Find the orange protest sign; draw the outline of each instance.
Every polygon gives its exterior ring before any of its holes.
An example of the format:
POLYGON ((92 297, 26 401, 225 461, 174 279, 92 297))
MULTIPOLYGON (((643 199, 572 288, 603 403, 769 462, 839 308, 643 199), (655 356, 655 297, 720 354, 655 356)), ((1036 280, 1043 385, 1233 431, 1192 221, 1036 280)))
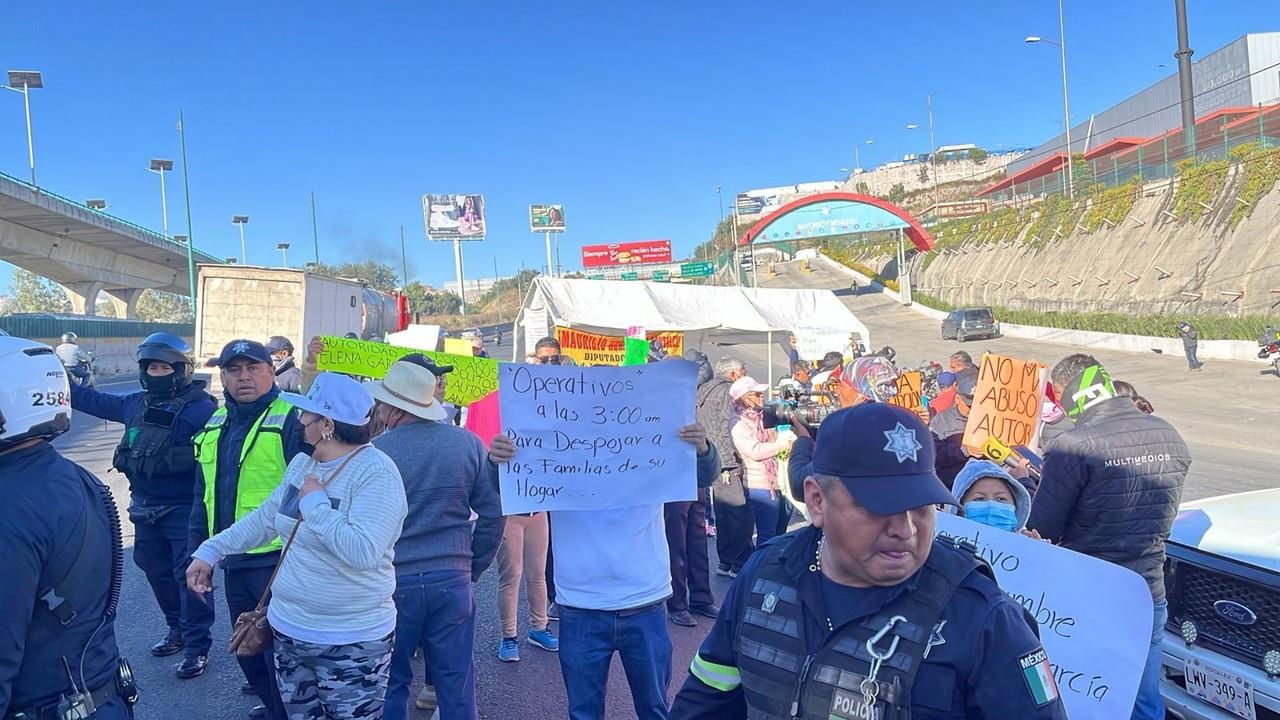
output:
POLYGON ((989 437, 995 437, 1010 447, 1018 445, 1033 446, 1037 435, 1044 391, 1045 367, 1037 361, 1018 359, 984 353, 979 364, 979 373, 974 399, 966 425, 962 443, 966 447, 977 449, 982 447, 989 437))
POLYGON ((923 404, 923 388, 922 373, 918 371, 908 371, 900 374, 897 383, 897 392, 893 397, 888 399, 888 404, 900 407, 915 413, 927 424, 929 420, 928 414, 923 404))
MULTIPOLYGON (((608 365, 621 366, 625 355, 625 337, 600 334, 562 327, 555 327, 555 336, 561 347, 561 353, 572 358, 580 365, 590 366, 599 365, 608 365)), ((649 332, 645 334, 649 341, 658 340, 669 355, 683 355, 683 332, 649 332)))

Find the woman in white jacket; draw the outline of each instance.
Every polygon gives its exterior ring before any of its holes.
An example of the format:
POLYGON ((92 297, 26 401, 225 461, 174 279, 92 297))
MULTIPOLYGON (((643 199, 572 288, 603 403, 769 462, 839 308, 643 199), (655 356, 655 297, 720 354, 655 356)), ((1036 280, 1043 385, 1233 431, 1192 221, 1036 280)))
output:
POLYGON ((748 505, 755 521, 757 546, 772 538, 779 532, 785 503, 780 487, 781 464, 777 456, 790 448, 794 436, 788 435, 780 437, 776 428, 764 429, 763 420, 764 393, 769 387, 747 376, 734 382, 730 388, 730 396, 734 403, 734 413, 731 423, 731 433, 738 455, 742 458, 748 492, 748 505))
POLYGON ((282 700, 290 717, 381 718, 395 627, 393 551, 408 507, 397 466, 384 454, 368 444, 373 396, 354 379, 331 373, 321 373, 311 385, 307 396, 285 393, 280 396, 300 409, 305 443, 312 448, 309 456, 300 454, 291 461, 279 486, 260 507, 199 546, 187 574, 188 585, 197 594, 211 591, 211 570, 224 558, 290 535, 297 531, 272 583, 268 615, 274 634, 276 669, 282 700))

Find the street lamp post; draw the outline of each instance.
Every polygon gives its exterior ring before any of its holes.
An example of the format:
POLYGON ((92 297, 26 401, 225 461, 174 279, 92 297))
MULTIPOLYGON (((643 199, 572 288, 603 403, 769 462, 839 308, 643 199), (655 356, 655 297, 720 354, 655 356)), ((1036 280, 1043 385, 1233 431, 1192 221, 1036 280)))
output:
POLYGON ((244 233, 244 227, 250 219, 248 215, 233 215, 232 223, 238 226, 239 230, 241 249, 240 262, 247 262, 247 257, 244 233))
MULTIPOLYGON (((860 156, 859 152, 860 148, 858 144, 854 146, 855 154, 855 170, 861 170, 860 156)), ((874 144, 874 139, 867 139, 863 144, 869 145, 874 144)))
POLYGON ((1066 151, 1067 183, 1067 192, 1069 199, 1073 199, 1073 161, 1072 154, 1067 66, 1065 43, 1065 29, 1062 0, 1058 0, 1059 12, 1060 40, 1056 41, 1038 36, 1026 36, 1025 43, 1046 43, 1058 47, 1061 52, 1061 66, 1063 86, 1064 120, 1066 151))
POLYGON ((165 172, 172 171, 174 164, 173 160, 165 159, 152 159, 150 162, 149 171, 158 174, 160 178, 160 182, 162 206, 162 222, 163 232, 166 240, 170 239, 168 230, 167 209, 167 201, 165 183, 165 172))
POLYGON ((103 199, 89 199, 84 203, 88 208, 102 212, 108 207, 108 203, 103 199))
POLYGON ((33 138, 29 97, 29 90, 43 88, 42 77, 40 71, 21 71, 9 70, 8 74, 8 85, 2 87, 21 93, 24 98, 24 105, 26 122, 31 182, 32 186, 37 186, 33 144, 33 138))
MULTIPOLYGON (((939 201, 939 196, 938 181, 936 167, 936 147, 935 134, 932 110, 932 101, 933 97, 945 91, 941 89, 927 95, 927 101, 930 142, 930 148, 929 161, 932 178, 932 182, 934 202, 934 211, 936 216, 939 201)), ((916 130, 920 127, 914 123, 906 125, 907 130, 916 130)))
POLYGON ((287 242, 277 243, 276 249, 282 252, 282 267, 288 267, 287 258, 287 251, 291 245, 287 242))

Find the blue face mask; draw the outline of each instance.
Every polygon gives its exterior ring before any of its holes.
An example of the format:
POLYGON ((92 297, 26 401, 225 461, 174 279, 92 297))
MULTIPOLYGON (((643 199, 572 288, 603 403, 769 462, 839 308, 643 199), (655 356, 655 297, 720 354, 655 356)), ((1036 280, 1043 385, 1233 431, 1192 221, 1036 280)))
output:
POLYGON ((1003 502, 983 500, 964 503, 963 507, 964 517, 976 522, 1011 532, 1015 531, 1018 523, 1015 506, 1003 502))

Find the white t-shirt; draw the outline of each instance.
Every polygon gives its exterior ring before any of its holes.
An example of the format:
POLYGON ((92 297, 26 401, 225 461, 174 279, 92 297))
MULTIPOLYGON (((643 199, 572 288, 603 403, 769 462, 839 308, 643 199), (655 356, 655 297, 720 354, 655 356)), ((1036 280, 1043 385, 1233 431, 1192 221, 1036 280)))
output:
POLYGON ((584 511, 551 511, 550 517, 555 569, 556 603, 574 608, 596 610, 621 610, 639 607, 661 601, 671 595, 669 548, 666 539, 663 504, 654 504, 615 509, 584 511))

